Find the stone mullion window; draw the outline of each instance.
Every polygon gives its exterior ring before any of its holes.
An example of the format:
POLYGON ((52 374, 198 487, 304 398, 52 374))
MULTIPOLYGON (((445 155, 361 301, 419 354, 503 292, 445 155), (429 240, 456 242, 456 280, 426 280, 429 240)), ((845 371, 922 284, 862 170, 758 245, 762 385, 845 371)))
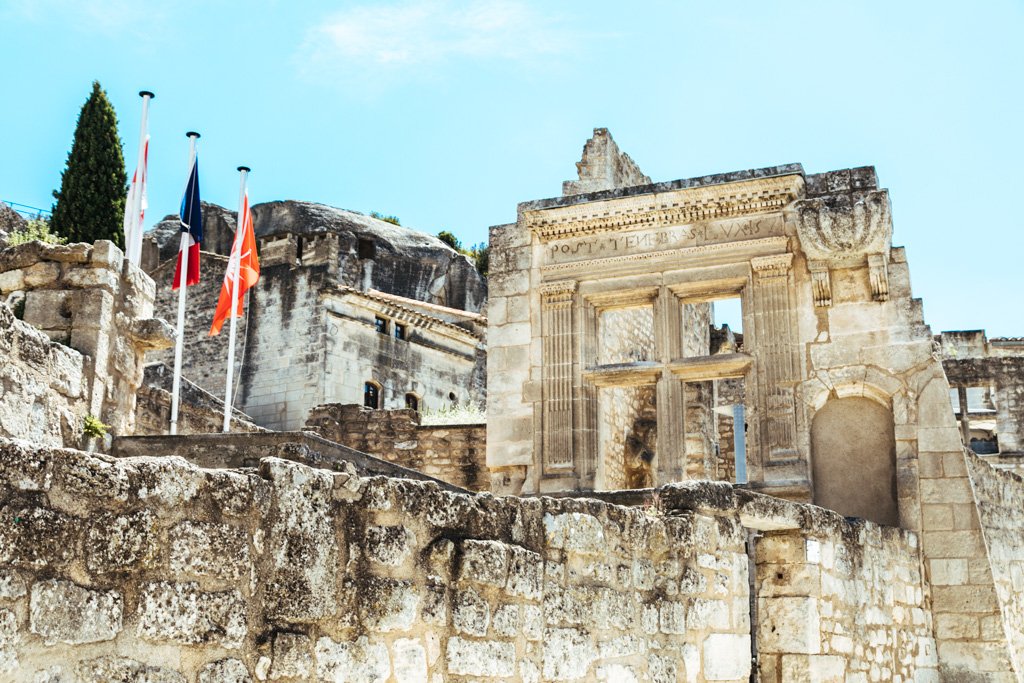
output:
POLYGON ((796 456, 794 386, 799 381, 798 364, 794 356, 792 307, 790 299, 792 254, 754 258, 751 263, 755 274, 753 292, 758 344, 757 348, 758 402, 761 415, 761 442, 768 460, 787 460, 796 456))
MULTIPOLYGON (((685 460, 685 429, 684 425, 685 403, 682 384, 672 373, 664 372, 657 382, 657 421, 658 427, 657 474, 656 485, 682 480, 685 460)), ((682 356, 682 320, 680 299, 667 287, 661 286, 656 303, 656 330, 657 358, 664 366, 682 356)))
POLYGON ((565 472, 573 470, 573 380, 574 354, 573 309, 575 290, 575 282, 558 281, 542 285, 541 292, 543 347, 543 460, 545 473, 565 472))

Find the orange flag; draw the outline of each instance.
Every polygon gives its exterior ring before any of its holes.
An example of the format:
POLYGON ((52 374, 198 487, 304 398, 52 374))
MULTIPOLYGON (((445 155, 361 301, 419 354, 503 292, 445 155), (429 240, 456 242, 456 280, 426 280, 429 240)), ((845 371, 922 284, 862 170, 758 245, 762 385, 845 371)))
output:
POLYGON ((234 282, 236 273, 241 284, 237 297, 237 307, 234 317, 243 317, 243 297, 246 291, 256 283, 259 277, 259 270, 252 216, 250 211, 247 191, 243 199, 242 223, 235 236, 227 269, 209 335, 218 335, 229 314, 233 295, 234 282))

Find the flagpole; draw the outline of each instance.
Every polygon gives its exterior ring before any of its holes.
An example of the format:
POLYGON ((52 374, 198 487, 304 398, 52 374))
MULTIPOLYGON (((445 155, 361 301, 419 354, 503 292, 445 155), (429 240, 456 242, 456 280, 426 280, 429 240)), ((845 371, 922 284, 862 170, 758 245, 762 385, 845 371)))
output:
POLYGON ((138 157, 135 174, 136 189, 132 196, 131 219, 131 234, 125 236, 125 244, 128 258, 134 265, 139 266, 141 261, 141 248, 143 227, 140 218, 142 197, 143 167, 145 160, 145 151, 148 128, 148 114, 149 102, 156 96, 152 92, 143 90, 138 93, 142 100, 142 111, 138 157))
MULTIPOLYGON (((170 435, 176 435, 179 401, 184 329, 185 307, 188 273, 188 260, 190 248, 190 232, 185 231, 181 233, 179 252, 181 256, 180 267, 179 295, 172 394, 170 425, 170 435)), ((196 143, 201 134, 191 131, 186 134, 190 141, 190 172, 195 162, 196 156, 196 143)))
POLYGON ((236 315, 240 285, 240 268, 244 221, 248 219, 243 213, 246 190, 247 176, 251 169, 240 165, 237 169, 240 174, 240 190, 235 234, 229 259, 228 278, 231 294, 231 301, 228 315, 229 319, 229 336, 228 359, 224 405, 223 432, 227 434, 230 430, 230 421, 233 402, 232 390, 233 382, 235 341, 236 335, 236 315))

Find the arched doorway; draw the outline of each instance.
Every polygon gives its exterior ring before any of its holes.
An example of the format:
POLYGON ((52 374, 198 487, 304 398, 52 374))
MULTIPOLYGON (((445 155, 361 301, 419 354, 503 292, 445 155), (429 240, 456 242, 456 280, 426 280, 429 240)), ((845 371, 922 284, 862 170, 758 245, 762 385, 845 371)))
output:
POLYGON ((844 516, 858 517, 882 524, 896 526, 899 520, 896 484, 894 424, 891 410, 867 398, 851 397, 829 400, 814 416, 811 432, 814 504, 837 511, 844 516))

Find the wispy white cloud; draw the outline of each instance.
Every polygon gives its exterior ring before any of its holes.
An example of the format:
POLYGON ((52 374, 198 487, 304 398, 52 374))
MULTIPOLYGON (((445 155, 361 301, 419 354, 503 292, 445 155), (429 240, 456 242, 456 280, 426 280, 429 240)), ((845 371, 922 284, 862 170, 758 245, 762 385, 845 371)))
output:
POLYGON ((160 3, 135 0, 8 0, 5 15, 35 22, 44 22, 62 21, 78 27, 84 31, 91 31, 110 36, 126 32, 142 33, 163 21, 167 13, 160 3))
POLYGON ((550 12, 539 10, 520 0, 405 0, 397 3, 360 5, 329 16, 308 31, 297 56, 300 73, 315 80, 333 79, 381 82, 434 73, 447 64, 460 60, 528 65, 542 65, 578 49, 580 37, 565 18, 550 12))

